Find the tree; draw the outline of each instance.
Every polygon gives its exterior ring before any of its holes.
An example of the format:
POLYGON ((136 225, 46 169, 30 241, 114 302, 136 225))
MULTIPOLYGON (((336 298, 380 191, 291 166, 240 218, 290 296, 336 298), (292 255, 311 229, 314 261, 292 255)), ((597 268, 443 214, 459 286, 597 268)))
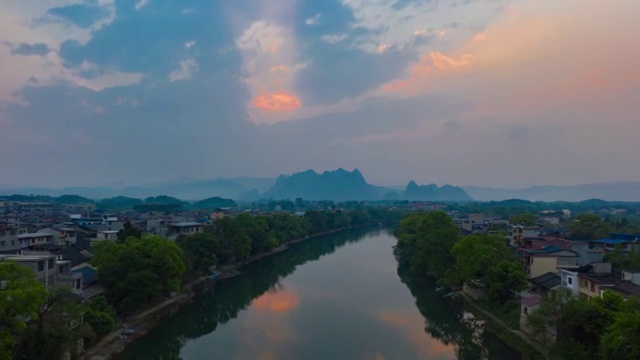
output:
POLYGON ((10 261, 0 262, 0 359, 8 359, 12 358, 12 351, 17 343, 17 339, 24 331, 27 325, 25 319, 33 319, 37 317, 37 313, 39 306, 47 299, 47 294, 42 283, 35 279, 35 274, 29 269, 10 261))
POLYGON ((278 246, 279 242, 275 236, 270 230, 269 225, 265 217, 261 216, 254 217, 248 214, 244 213, 237 216, 235 220, 237 221, 241 229, 251 238, 251 254, 256 254, 269 251, 278 246))
POLYGON ((454 270, 449 273, 446 281, 454 285, 474 279, 484 277, 492 266, 503 260, 514 258, 513 254, 508 247, 505 239, 498 236, 488 235, 469 235, 456 242, 451 251, 455 259, 455 265, 454 270))
POLYGON ((600 341, 600 352, 604 360, 625 360, 640 359, 640 311, 638 310, 628 313, 618 313, 615 317, 613 324, 609 327, 603 335, 600 341))
POLYGON ((534 214, 528 213, 522 213, 524 214, 519 214, 512 217, 511 216, 510 222, 513 224, 523 225, 530 226, 536 225, 536 217, 534 214))
POLYGON ((108 302, 105 296, 100 295, 92 299, 90 306, 84 314, 84 321, 91 326, 92 329, 98 338, 101 338, 113 330, 116 322, 116 314, 115 310, 108 302))
POLYGON ((585 214, 579 214, 575 220, 569 223, 568 227, 571 233, 571 238, 578 240, 594 240, 604 238, 612 231, 612 227, 607 223, 603 221, 600 216, 596 214, 587 213, 585 214))
POLYGON ((135 310, 146 303, 162 296, 167 296, 173 291, 179 291, 185 269, 183 252, 176 243, 160 236, 147 235, 140 238, 128 238, 121 244, 106 241, 98 243, 95 247, 95 255, 91 263, 98 268, 98 278, 105 288, 107 297, 118 310, 125 313, 135 310))
POLYGON ((220 248, 217 256, 221 263, 225 264, 244 259, 251 255, 251 239, 242 229, 236 220, 228 217, 224 217, 216 221, 213 232, 220 240, 220 248))
POLYGON ((216 235, 209 233, 198 233, 188 236, 181 236, 176 241, 179 247, 183 250, 185 258, 185 262, 190 267, 189 272, 193 272, 197 275, 205 274, 209 273, 212 266, 216 265, 218 261, 217 254, 220 249, 220 242, 216 235))
POLYGON ((66 289, 53 291, 41 306, 36 317, 30 323, 21 341, 19 354, 21 358, 32 360, 59 359, 65 358, 76 359, 80 355, 81 349, 78 344, 82 339, 92 337, 91 326, 83 321, 83 316, 87 308, 80 304, 80 298, 66 289))
POLYGON ((459 236, 459 230, 448 215, 442 212, 436 211, 423 213, 413 213, 406 216, 400 223, 396 231, 398 241, 395 252, 401 261, 408 261, 413 271, 438 277, 443 275, 455 264, 455 259, 451 252, 452 248, 459 236))
POLYGON ((504 304, 509 300, 513 298, 515 294, 524 289, 527 283, 525 275, 521 265, 516 260, 502 260, 489 268, 487 273, 483 280, 487 296, 500 304, 504 304))
POLYGON ((130 221, 128 221, 123 224, 123 229, 119 230, 117 235, 119 242, 123 242, 129 237, 139 238, 141 235, 141 231, 134 227, 132 225, 130 221))

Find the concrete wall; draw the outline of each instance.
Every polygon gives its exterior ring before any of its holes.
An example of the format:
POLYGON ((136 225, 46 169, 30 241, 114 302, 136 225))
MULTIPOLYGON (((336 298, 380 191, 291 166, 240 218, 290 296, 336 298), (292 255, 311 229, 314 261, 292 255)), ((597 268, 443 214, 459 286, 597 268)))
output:
POLYGON ((530 271, 528 275, 529 278, 534 278, 549 272, 556 272, 557 268, 557 261, 556 263, 557 258, 553 257, 542 257, 532 256, 531 259, 530 271))

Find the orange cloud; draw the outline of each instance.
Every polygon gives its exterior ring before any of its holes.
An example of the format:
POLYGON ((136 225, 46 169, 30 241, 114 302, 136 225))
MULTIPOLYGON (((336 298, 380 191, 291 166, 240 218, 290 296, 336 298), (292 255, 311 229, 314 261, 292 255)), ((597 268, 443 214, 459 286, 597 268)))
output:
POLYGON ((291 292, 284 290, 282 290, 274 293, 268 292, 253 301, 252 305, 258 309, 278 313, 286 312, 296 308, 299 303, 299 297, 291 292))
POLYGON ((264 111, 275 112, 287 112, 296 110, 301 108, 302 104, 299 98, 294 95, 287 93, 282 92, 278 93, 264 94, 256 97, 253 101, 255 107, 264 111))
POLYGON ((443 72, 450 69, 465 67, 469 65, 474 57, 472 54, 464 53, 458 58, 447 56, 440 52, 431 52, 422 56, 419 61, 411 66, 408 71, 408 76, 404 79, 398 80, 382 85, 382 92, 393 92, 402 91, 411 95, 416 92, 418 87, 423 84, 429 74, 434 71, 443 72))

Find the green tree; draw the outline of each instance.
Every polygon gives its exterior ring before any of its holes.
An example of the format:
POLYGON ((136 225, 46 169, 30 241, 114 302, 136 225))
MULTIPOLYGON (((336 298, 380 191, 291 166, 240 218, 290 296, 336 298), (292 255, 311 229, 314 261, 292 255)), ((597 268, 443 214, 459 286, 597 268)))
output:
POLYGON ((536 217, 534 214, 528 213, 522 213, 524 214, 519 214, 511 217, 510 222, 513 224, 520 224, 528 226, 531 226, 536 225, 536 217))
POLYGON ((396 234, 398 241, 395 251, 400 260, 409 262, 413 271, 438 277, 444 275, 455 263, 455 257, 450 253, 453 246, 459 237, 459 230, 448 215, 442 212, 435 211, 423 213, 413 213, 406 216, 400 223, 397 229, 396 234))
POLYGON ((514 255, 507 245, 506 240, 502 237, 490 235, 469 235, 456 242, 451 251, 455 259, 455 266, 447 277, 448 280, 453 286, 476 278, 480 278, 484 277, 492 266, 503 260, 514 258, 514 255))
POLYGON ((614 321, 602 336, 600 342, 600 352, 604 360, 625 360, 640 359, 640 310, 635 310, 637 311, 620 313, 616 314, 614 321))
POLYGON ((218 260, 217 255, 220 249, 220 242, 216 235, 209 233, 198 233, 187 236, 180 236, 176 241, 179 247, 183 250, 185 258, 185 263, 189 268, 188 272, 192 272, 196 275, 200 275, 209 273, 211 267, 217 264, 218 260))
POLYGON ((516 260, 502 260, 489 268, 486 275, 483 279, 483 283, 485 287, 485 292, 490 299, 499 303, 504 304, 520 291, 526 288, 527 282, 522 266, 516 260))
POLYGON ((259 216, 254 217, 248 214, 244 213, 237 216, 235 220, 237 221, 240 227, 251 239, 251 254, 256 254, 269 251, 279 245, 279 243, 274 233, 270 231, 269 224, 265 217, 259 216))
POLYGON ((121 313, 133 311, 146 303, 162 296, 168 296, 170 292, 179 290, 185 269, 183 257, 183 252, 176 243, 160 236, 147 235, 140 238, 127 238, 123 244, 106 241, 96 244, 92 264, 98 268, 98 278, 105 288, 107 297, 121 313))
POLYGON ((224 217, 216 221, 213 231, 220 240, 220 248, 217 256, 221 263, 225 264, 245 259, 251 254, 251 239, 242 229, 239 223, 234 219, 228 217, 224 217))
POLYGON ((123 229, 119 230, 117 235, 119 242, 123 242, 129 237, 139 238, 141 235, 141 231, 134 227, 132 225, 130 221, 128 221, 123 224, 123 229))
POLYGON ((116 314, 115 310, 108 302, 105 296, 99 295, 92 300, 88 308, 84 314, 84 321, 91 326, 92 329, 98 338, 101 338, 112 331, 116 323, 116 314))
POLYGON ((19 354, 21 358, 32 360, 61 359, 67 356, 72 359, 78 359, 82 349, 77 345, 82 339, 92 337, 93 333, 90 325, 84 322, 83 318, 86 308, 80 304, 80 298, 66 289, 61 289, 53 292, 41 306, 36 317, 30 323, 21 341, 19 354))
POLYGON ((35 274, 29 269, 10 261, 2 261, 0 264, 0 359, 11 359, 14 347, 17 343, 18 337, 22 335, 27 325, 25 319, 29 318, 33 319, 37 317, 39 306, 47 299, 47 294, 42 283, 35 279, 35 274))
POLYGON ((579 214, 576 219, 569 223, 568 227, 571 233, 571 238, 578 240, 594 240, 604 238, 612 231, 612 226, 603 221, 600 216, 596 214, 587 213, 585 214, 579 214))

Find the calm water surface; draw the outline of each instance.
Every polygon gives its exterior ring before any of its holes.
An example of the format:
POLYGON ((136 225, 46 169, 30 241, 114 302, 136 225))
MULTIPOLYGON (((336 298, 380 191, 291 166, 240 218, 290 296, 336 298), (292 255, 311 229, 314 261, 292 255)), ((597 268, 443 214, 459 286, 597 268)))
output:
POLYGON ((391 250, 397 240, 386 230, 357 230, 309 240, 281 253, 246 267, 241 276, 218 283, 214 291, 199 294, 192 303, 183 306, 176 314, 166 318, 146 336, 132 344, 115 359, 311 359, 435 359, 521 359, 520 355, 483 330, 481 326, 468 317, 457 303, 435 291, 436 287, 432 281, 412 277, 403 269, 399 269, 391 250))

